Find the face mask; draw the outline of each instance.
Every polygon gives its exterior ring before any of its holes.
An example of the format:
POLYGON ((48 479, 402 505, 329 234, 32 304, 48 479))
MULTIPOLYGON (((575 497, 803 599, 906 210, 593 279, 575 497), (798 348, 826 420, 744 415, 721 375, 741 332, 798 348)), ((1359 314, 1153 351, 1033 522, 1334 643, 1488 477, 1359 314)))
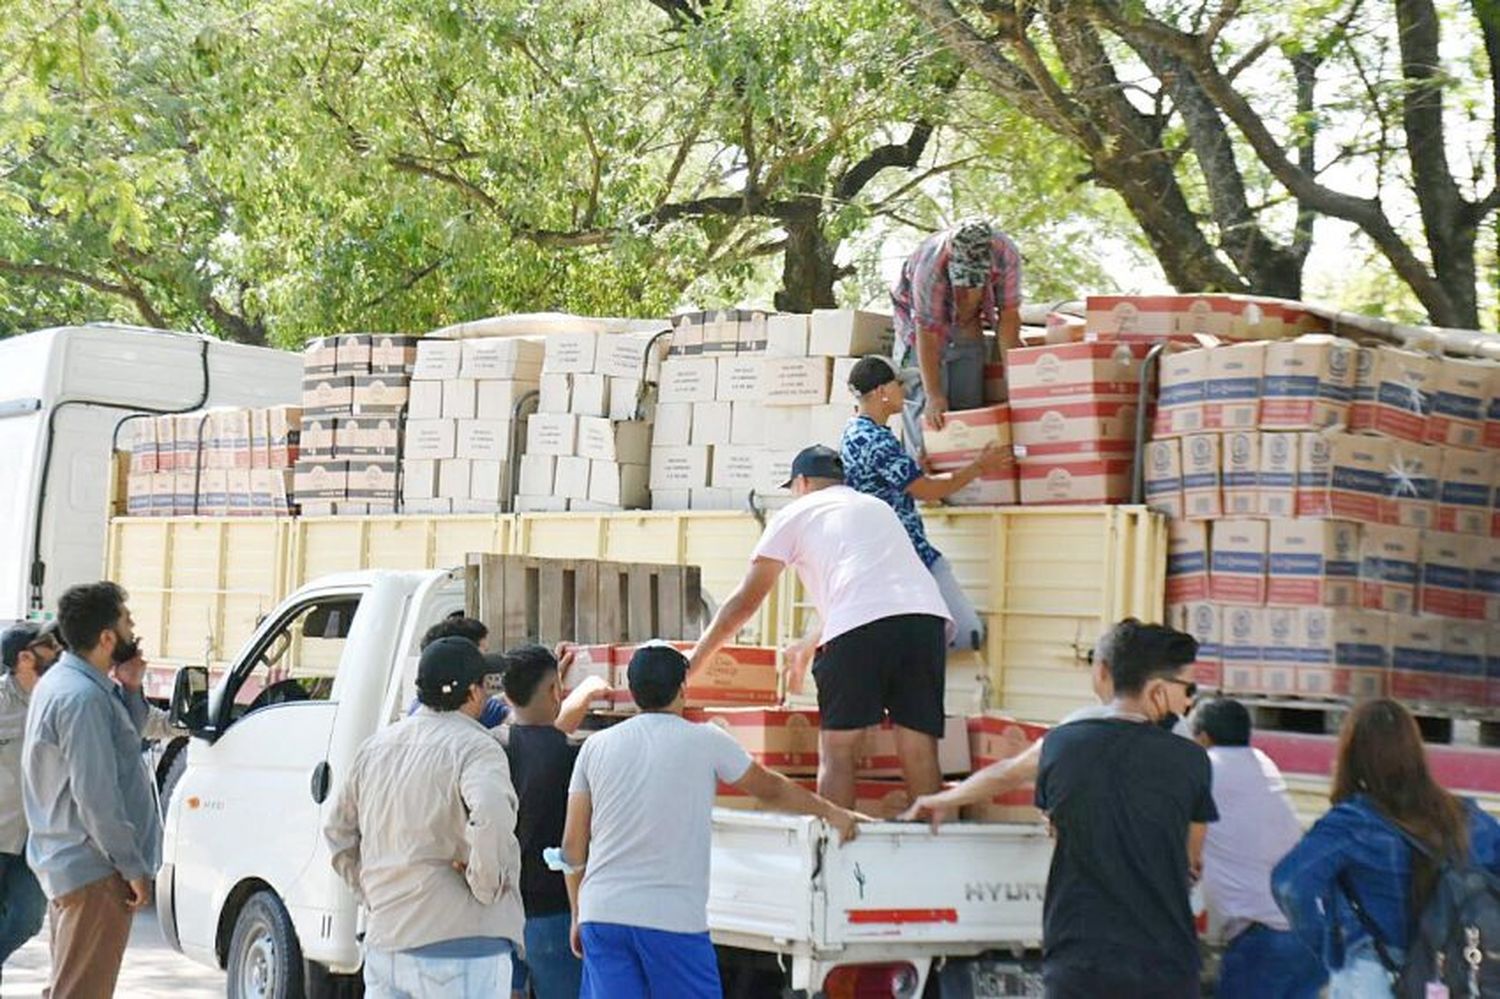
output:
POLYGON ((1180 716, 1170 711, 1155 721, 1155 725, 1168 732, 1173 732, 1176 728, 1180 720, 1180 716))
POLYGON ((111 654, 112 661, 117 665, 125 663, 137 657, 140 652, 140 645, 139 640, 134 638, 127 640, 116 631, 117 641, 111 654))

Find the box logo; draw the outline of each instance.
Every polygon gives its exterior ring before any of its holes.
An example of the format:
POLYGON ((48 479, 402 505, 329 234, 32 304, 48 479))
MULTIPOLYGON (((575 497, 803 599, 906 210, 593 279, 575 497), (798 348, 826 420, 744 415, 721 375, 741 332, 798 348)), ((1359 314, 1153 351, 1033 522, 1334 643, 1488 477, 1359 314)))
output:
POLYGON ((1046 353, 1037 358, 1036 369, 1038 381, 1053 382, 1057 380, 1061 372, 1061 363, 1054 353, 1046 353))
POLYGON ((1249 637, 1252 629, 1250 613, 1244 609, 1231 610, 1230 634, 1237 640, 1243 640, 1249 637))
POLYGON ((1270 453, 1272 460, 1278 463, 1283 463, 1287 461, 1289 457, 1289 443, 1285 437, 1280 435, 1271 437, 1270 448, 1270 453))
POLYGON ((1348 348, 1336 346, 1329 353, 1329 373, 1333 378, 1342 380, 1347 375, 1349 368, 1348 348))
POLYGON ((1196 437, 1192 443, 1192 455, 1195 461, 1201 463, 1205 463, 1211 458, 1212 450, 1212 446, 1206 438, 1200 437, 1196 437))
POLYGON ((1171 455, 1166 447, 1155 449, 1153 455, 1153 471, 1160 473, 1164 473, 1169 470, 1171 462, 1171 455))

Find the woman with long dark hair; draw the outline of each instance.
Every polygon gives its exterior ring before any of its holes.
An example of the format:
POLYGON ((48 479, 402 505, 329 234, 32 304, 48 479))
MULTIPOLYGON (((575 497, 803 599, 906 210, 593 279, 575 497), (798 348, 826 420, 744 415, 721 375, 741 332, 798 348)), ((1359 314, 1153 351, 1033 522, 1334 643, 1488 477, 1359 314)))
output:
POLYGON ((1492 871, 1500 871, 1500 824, 1473 804, 1442 789, 1432 777, 1416 720, 1401 704, 1390 700, 1375 700, 1356 705, 1342 725, 1331 796, 1333 807, 1273 870, 1272 890, 1292 929, 1323 958, 1330 971, 1330 996, 1367 998, 1391 995, 1391 967, 1400 968, 1412 926, 1428 901, 1439 874, 1437 858, 1469 858, 1492 871), (1425 846, 1426 853, 1412 848, 1408 836, 1425 846))

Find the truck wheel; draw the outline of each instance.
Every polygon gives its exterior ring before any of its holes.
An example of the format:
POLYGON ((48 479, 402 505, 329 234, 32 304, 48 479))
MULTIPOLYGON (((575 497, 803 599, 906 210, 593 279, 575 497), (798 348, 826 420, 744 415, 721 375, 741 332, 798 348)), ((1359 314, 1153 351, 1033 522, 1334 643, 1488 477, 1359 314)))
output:
POLYGON ((302 999, 304 992, 304 967, 299 945, 289 916, 273 892, 264 889, 250 896, 238 913, 231 939, 227 964, 227 994, 230 999, 302 999))

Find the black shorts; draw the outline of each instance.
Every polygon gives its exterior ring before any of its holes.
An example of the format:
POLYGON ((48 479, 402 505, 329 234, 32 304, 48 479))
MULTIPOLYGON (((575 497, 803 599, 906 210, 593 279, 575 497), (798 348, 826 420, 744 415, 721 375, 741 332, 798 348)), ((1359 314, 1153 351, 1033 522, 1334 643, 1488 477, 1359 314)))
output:
POLYGON ((946 620, 932 615, 910 614, 878 619, 835 637, 817 650, 812 669, 817 688, 821 727, 830 730, 854 730, 880 724, 888 714, 894 724, 941 739, 944 731, 943 704, 947 647, 946 620))

